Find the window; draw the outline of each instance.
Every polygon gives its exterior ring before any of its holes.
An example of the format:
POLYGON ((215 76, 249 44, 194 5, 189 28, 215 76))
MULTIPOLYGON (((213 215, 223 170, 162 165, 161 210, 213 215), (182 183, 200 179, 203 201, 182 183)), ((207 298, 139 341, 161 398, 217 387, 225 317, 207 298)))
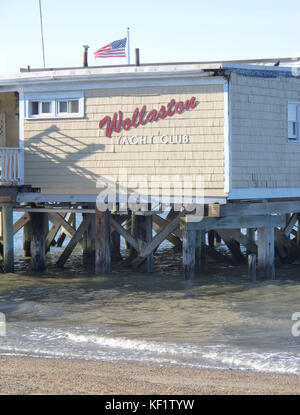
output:
POLYGON ((51 111, 52 103, 50 102, 42 102, 41 105, 42 103, 41 108, 42 106, 41 110, 41 113, 51 113, 51 111))
POLYGON ((75 114, 79 112, 79 100, 59 100, 58 103, 58 113, 60 114, 64 114, 66 113, 71 114, 75 114))
POLYGON ((58 101, 58 113, 68 113, 68 101, 58 101))
POLYGON ((36 116, 44 114, 51 114, 52 112, 51 107, 52 109, 52 102, 50 101, 30 101, 30 107, 29 111, 31 116, 36 116))
POLYGON ((35 101, 33 101, 30 103, 31 107, 31 111, 30 111, 32 115, 38 115, 39 113, 39 102, 35 101))
POLYGON ((289 102, 288 105, 288 139, 292 141, 300 140, 299 122, 300 118, 299 116, 300 112, 300 103, 294 102, 289 102))
POLYGON ((83 92, 79 93, 67 93, 58 95, 58 94, 34 96, 29 95, 25 97, 26 107, 26 118, 70 118, 83 117, 83 92))
POLYGON ((73 113, 78 113, 79 111, 79 101, 77 100, 73 100, 69 102, 70 106, 70 112, 73 113))

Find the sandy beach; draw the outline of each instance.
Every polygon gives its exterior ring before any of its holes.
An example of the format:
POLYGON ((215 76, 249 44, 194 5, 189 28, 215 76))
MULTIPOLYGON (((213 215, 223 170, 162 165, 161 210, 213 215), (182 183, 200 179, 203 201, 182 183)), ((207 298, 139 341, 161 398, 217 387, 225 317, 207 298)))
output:
POLYGON ((300 394, 300 377, 292 375, 284 375, 247 372, 232 370, 210 370, 190 369, 178 367, 168 367, 135 363, 114 363, 72 360, 60 360, 36 358, 11 358, 1 357, 0 362, 0 394, 4 395, 19 394, 25 395, 54 394, 68 395, 73 394, 92 394, 105 395, 136 394, 140 395, 155 394, 162 395, 191 394, 198 395, 207 394, 220 395, 243 394, 300 394))

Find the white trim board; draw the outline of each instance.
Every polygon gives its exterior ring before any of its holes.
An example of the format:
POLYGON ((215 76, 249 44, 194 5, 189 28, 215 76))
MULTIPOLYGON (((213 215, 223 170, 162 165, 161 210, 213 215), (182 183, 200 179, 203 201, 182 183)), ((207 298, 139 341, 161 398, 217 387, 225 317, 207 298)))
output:
MULTIPOLYGON (((32 192, 22 192, 17 194, 17 202, 21 203, 24 202, 39 202, 43 203, 50 202, 55 202, 59 203, 64 202, 78 203, 83 202, 96 202, 96 197, 97 199, 98 194, 47 194, 32 192)), ((204 196, 203 201, 204 199, 204 204, 215 204, 213 203, 226 204, 226 197, 210 196, 204 196)), ((172 202, 172 196, 171 199, 172 202)))
POLYGON ((71 72, 65 73, 59 72, 46 72, 43 74, 38 73, 33 76, 32 73, 30 78, 23 77, 0 79, 0 90, 14 86, 22 85, 22 86, 31 88, 35 86, 55 85, 73 83, 84 83, 88 85, 92 83, 100 83, 107 84, 119 82, 124 83, 135 83, 139 85, 147 82, 152 83, 158 82, 161 84, 167 83, 171 81, 175 82, 175 81, 179 82, 179 80, 196 79, 201 83, 204 79, 215 79, 210 72, 194 71, 178 71, 171 72, 167 71, 163 72, 159 72, 155 71, 142 73, 136 72, 129 73, 125 72, 105 73, 97 73, 91 74, 84 72, 77 74, 71 72))
POLYGON ((224 85, 224 193, 229 193, 232 187, 232 145, 231 124, 231 97, 230 84, 230 80, 226 80, 228 81, 224 85))
POLYGON ((97 80, 93 79, 89 80, 74 80, 71 78, 58 81, 50 81, 41 83, 37 82, 30 85, 24 85, 24 91, 31 94, 38 93, 53 93, 61 91, 71 91, 95 89, 124 88, 149 87, 162 86, 179 86, 202 85, 221 85, 227 82, 223 77, 206 77, 202 78, 199 74, 196 76, 187 76, 183 77, 175 76, 165 78, 160 77, 156 77, 152 79, 146 78, 141 79, 132 77, 129 79, 125 79, 117 76, 113 79, 101 79, 97 80))
POLYGON ((133 76, 139 77, 162 76, 170 76, 174 74, 195 73, 199 75, 208 76, 207 71, 209 69, 213 70, 221 68, 222 64, 178 64, 135 66, 124 66, 94 67, 62 69, 58 68, 51 70, 45 70, 30 72, 25 72, 0 76, 0 85, 9 84, 16 82, 21 82, 25 83, 32 82, 39 82, 47 80, 54 80, 67 78, 80 79, 86 78, 90 79, 98 77, 133 76))
POLYGON ((24 185, 24 114, 24 93, 23 88, 19 88, 18 90, 19 94, 19 147, 21 151, 21 155, 18 166, 19 170, 20 181, 20 185, 24 185))
POLYGON ((228 200, 241 199, 261 199, 284 198, 296 198, 300 197, 300 188, 243 188, 239 189, 232 189, 229 193, 228 200))

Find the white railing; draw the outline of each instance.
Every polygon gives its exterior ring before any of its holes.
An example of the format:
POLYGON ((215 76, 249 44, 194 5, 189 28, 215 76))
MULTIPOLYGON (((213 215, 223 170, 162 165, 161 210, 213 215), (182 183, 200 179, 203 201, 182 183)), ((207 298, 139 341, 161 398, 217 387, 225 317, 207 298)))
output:
POLYGON ((20 148, 3 148, 3 146, 0 150, 0 183, 20 183, 23 174, 22 170, 22 159, 23 155, 20 148))

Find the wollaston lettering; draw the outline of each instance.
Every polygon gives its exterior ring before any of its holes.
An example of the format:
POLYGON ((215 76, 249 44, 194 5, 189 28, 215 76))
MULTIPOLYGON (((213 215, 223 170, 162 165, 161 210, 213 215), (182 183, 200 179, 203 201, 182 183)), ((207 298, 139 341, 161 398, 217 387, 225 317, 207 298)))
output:
POLYGON ((184 102, 182 101, 177 102, 173 98, 166 106, 162 105, 159 110, 153 109, 147 113, 146 110, 146 105, 143 105, 141 109, 137 108, 134 111, 131 118, 127 118, 123 119, 123 112, 119 110, 120 111, 114 113, 112 117, 106 115, 99 123, 99 129, 106 127, 105 134, 107 137, 111 137, 112 133, 115 132, 119 133, 122 129, 128 131, 131 127, 136 128, 141 125, 144 125, 150 122, 154 122, 158 121, 167 117, 171 117, 175 114, 180 114, 185 111, 193 109, 197 106, 198 102, 194 96, 184 102))

